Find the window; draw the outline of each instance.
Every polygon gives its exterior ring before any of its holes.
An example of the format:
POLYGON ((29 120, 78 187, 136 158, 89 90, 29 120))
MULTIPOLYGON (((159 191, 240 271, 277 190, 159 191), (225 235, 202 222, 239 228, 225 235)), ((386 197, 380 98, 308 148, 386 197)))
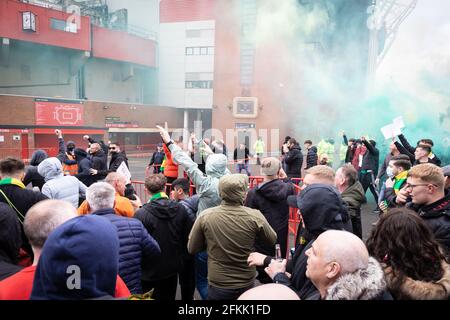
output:
POLYGON ((214 47, 186 47, 185 54, 188 55, 214 55, 215 49, 214 51, 214 47))
POLYGON ((190 47, 187 47, 186 50, 186 55, 193 55, 194 53, 194 48, 190 47))
POLYGON ((76 23, 66 23, 66 21, 52 18, 50 18, 50 25, 52 29, 73 33, 77 33, 77 27, 76 23))
POLYGON ((186 82, 185 88, 188 89, 212 89, 213 87, 213 81, 186 81, 185 84, 186 82))

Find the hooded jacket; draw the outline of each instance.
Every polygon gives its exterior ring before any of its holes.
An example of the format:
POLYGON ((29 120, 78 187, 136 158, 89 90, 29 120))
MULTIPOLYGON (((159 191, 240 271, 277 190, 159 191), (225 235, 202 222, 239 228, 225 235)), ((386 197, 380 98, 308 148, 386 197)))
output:
MULTIPOLYGON (((428 282, 419 280, 415 280, 409 277, 406 277, 397 292, 392 291, 395 298, 399 300, 448 300, 450 297, 450 265, 443 261, 442 266, 444 273, 442 277, 437 281, 432 281, 428 282)), ((392 268, 382 264, 388 288, 390 288, 396 281, 396 275, 394 275, 392 268)))
POLYGON ((21 226, 16 213, 6 204, 0 202, 0 281, 16 273, 23 268, 17 265, 16 265, 19 252, 22 243, 21 226))
POLYGON ((32 289, 31 300, 59 300, 90 299, 108 296, 114 297, 119 263, 119 241, 116 228, 105 218, 93 215, 87 215, 74 218, 57 227, 49 236, 44 245, 37 267, 32 289))
POLYGON ((369 257, 368 267, 365 269, 360 269, 352 273, 346 274, 338 278, 327 290, 327 294, 325 300, 392 300, 392 298, 386 290, 387 285, 385 280, 383 271, 379 263, 374 258, 369 257))
POLYGON ((431 229, 436 239, 443 247, 447 251, 447 257, 450 253, 450 193, 447 193, 442 199, 432 204, 424 206, 425 205, 415 205, 411 203, 408 206, 419 214, 419 215, 428 225, 431 229))
POLYGON ((37 172, 37 166, 43 161, 48 158, 48 157, 47 153, 43 150, 36 150, 33 154, 30 162, 30 166, 26 169, 26 174, 23 180, 24 185, 26 186, 30 183, 31 183, 33 187, 38 187, 40 191, 45 183, 45 182, 44 178, 37 172))
POLYGON ((205 167, 206 175, 198 169, 198 165, 178 146, 171 144, 169 147, 173 158, 175 162, 182 166, 185 170, 192 183, 196 188, 196 194, 199 195, 199 200, 197 216, 201 214, 205 209, 217 206, 222 202, 218 190, 219 180, 222 176, 230 174, 229 170, 227 168, 227 157, 222 154, 213 154, 208 156, 205 167))
POLYGON ((140 220, 149 233, 157 242, 161 250, 161 257, 152 263, 144 262, 142 266, 142 280, 149 281, 154 281, 166 279, 171 277, 178 273, 182 266, 182 262, 186 249, 189 233, 193 223, 182 205, 168 199, 161 198, 150 202, 146 204, 135 213, 135 218, 140 220))
POLYGON ((139 220, 122 217, 116 215, 114 209, 103 209, 95 212, 92 214, 107 218, 117 229, 120 244, 119 255, 119 274, 126 284, 132 294, 142 294, 141 277, 141 261, 155 262, 159 258, 161 251, 159 246, 153 237, 149 235, 147 231, 139 220))
POLYGON ((84 197, 87 187, 75 177, 71 176, 64 176, 63 174, 61 162, 56 158, 48 158, 41 163, 38 167, 38 173, 44 177, 46 182, 42 189, 42 193, 51 199, 57 199, 69 202, 76 208, 78 208, 79 202, 79 196, 84 197))
MULTIPOLYGON (((279 179, 277 179, 261 184, 253 189, 249 190, 245 202, 245 206, 261 211, 261 212, 267 220, 269 224, 275 231, 277 235, 277 243, 280 244, 282 256, 285 257, 287 246, 288 223, 289 217, 289 207, 286 201, 287 197, 295 194, 293 185, 289 182, 285 182, 279 179)), ((274 246, 263 246, 259 245, 255 245, 256 251, 264 254, 274 256, 274 246)))
POLYGON ((291 273, 293 277, 289 278, 283 273, 279 273, 275 275, 274 280, 275 282, 287 285, 292 289, 298 293, 301 299, 308 299, 312 296, 317 294, 317 290, 312 283, 306 276, 307 257, 305 253, 312 245, 319 235, 328 230, 343 230, 352 232, 351 221, 344 202, 338 192, 335 188, 327 185, 318 184, 314 184, 305 188, 297 198, 297 206, 300 210, 305 228, 301 229, 302 224, 299 225, 299 229, 296 235, 302 235, 302 241, 296 240, 296 248, 293 258, 287 265, 287 272, 291 273))
POLYGON ((307 162, 305 170, 306 170, 315 166, 318 164, 318 160, 317 147, 315 146, 313 146, 309 149, 308 149, 306 161, 307 162))
POLYGON ((260 211, 242 206, 248 187, 248 176, 239 174, 222 177, 219 185, 220 195, 223 200, 220 206, 205 210, 202 215, 198 217, 189 236, 188 251, 192 254, 207 250, 208 256, 208 283, 214 287, 230 289, 244 288, 253 284, 256 274, 256 268, 248 266, 247 259, 250 253, 254 251, 254 245, 257 240, 272 247, 276 240, 276 234, 260 211))
POLYGON ((341 196, 346 205, 349 215, 353 217, 361 215, 361 205, 367 202, 363 188, 360 182, 356 181, 353 185, 348 187, 345 191, 341 193, 341 196))
POLYGON ((301 147, 297 144, 296 143, 289 151, 285 156, 284 161, 286 165, 286 175, 291 178, 300 178, 301 176, 301 170, 303 162, 303 156, 301 151, 301 147))
POLYGON ((91 175, 90 172, 91 166, 91 162, 88 158, 88 156, 87 152, 82 149, 78 148, 74 150, 74 151, 78 165, 78 174, 75 176, 88 187, 94 183, 95 181, 95 176, 91 175))

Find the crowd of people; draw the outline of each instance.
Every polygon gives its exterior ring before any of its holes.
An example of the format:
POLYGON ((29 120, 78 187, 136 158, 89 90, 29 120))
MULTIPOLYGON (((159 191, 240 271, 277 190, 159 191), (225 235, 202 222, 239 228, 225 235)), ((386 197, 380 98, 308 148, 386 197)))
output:
POLYGON ((306 159, 296 138, 286 137, 281 152, 281 158, 265 157, 265 143, 259 137, 252 149, 243 142, 233 152, 237 174, 230 173, 226 144, 222 141, 199 139, 192 133, 185 151, 181 142, 174 142, 166 129, 158 126, 162 140, 149 161, 150 173, 144 182, 148 199, 140 199, 127 178, 118 171, 121 166, 128 166, 128 157, 117 142, 96 141, 85 135, 86 148, 69 141, 65 143, 61 130, 56 130, 59 154, 51 158, 42 150, 35 151, 27 168, 22 160, 10 157, 0 159, 0 300, 135 299, 175 300, 179 286, 182 300, 193 301, 196 289, 203 300, 267 299, 306 300, 401 300, 450 299, 450 167, 443 165, 433 150, 433 141, 425 138, 412 147, 403 135, 393 141, 379 171, 380 154, 375 141, 366 138, 348 139, 344 133, 340 151, 342 162, 339 167, 325 149, 335 141, 325 140, 315 147, 311 140, 304 141, 306 159), (361 212, 368 188, 373 193, 379 218, 367 239, 363 239, 361 212), (263 180, 253 188, 249 187, 250 168, 248 162, 255 157, 263 180), (292 240, 288 235, 290 210, 298 210, 301 221, 292 240))

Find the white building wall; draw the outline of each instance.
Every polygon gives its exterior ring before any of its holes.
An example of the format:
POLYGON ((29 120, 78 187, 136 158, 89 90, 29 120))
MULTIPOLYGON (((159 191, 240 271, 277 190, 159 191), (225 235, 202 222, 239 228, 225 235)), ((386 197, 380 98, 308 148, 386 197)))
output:
POLYGON ((213 89, 186 89, 186 73, 194 74, 201 73, 199 80, 206 81, 212 81, 214 72, 214 55, 186 55, 186 48, 215 47, 215 21, 200 21, 190 22, 168 23, 160 24, 159 51, 159 105, 178 107, 181 108, 212 108, 213 100, 213 89))

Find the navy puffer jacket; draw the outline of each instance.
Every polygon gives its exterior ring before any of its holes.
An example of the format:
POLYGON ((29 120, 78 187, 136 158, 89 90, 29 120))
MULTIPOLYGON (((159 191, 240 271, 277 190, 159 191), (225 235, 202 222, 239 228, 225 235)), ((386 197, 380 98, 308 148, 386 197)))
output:
POLYGON ((148 233, 146 229, 140 221, 136 219, 123 217, 116 215, 113 209, 103 209, 93 213, 107 219, 116 226, 120 243, 119 256, 119 274, 132 294, 138 294, 142 293, 141 278, 141 261, 155 261, 159 258, 161 251, 159 245, 155 239, 148 233))

